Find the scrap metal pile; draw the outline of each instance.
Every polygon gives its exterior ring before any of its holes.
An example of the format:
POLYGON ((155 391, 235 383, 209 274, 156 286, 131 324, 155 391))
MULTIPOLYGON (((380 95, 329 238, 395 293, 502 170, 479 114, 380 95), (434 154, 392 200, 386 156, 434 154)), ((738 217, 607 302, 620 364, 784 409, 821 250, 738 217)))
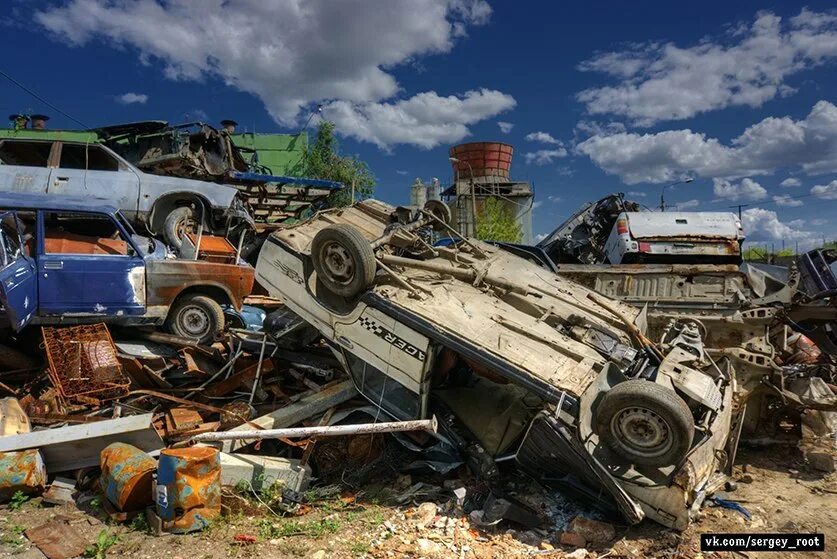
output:
MULTIPOLYGON (((183 234, 179 258, 157 241, 136 235, 115 208, 65 208, 26 198, 2 221, 3 260, 23 291, 28 280, 41 282, 39 291, 6 292, 6 311, 15 332, 0 350, 0 388, 10 396, 0 402, 0 498, 70 489, 103 493, 109 513, 119 521, 144 512, 158 530, 183 533, 205 528, 221 513, 222 495, 236 485, 252 492, 279 485, 273 508, 293 514, 312 479, 342 478, 388 459, 387 468, 430 478, 465 476, 481 490, 455 488, 454 496, 479 526, 505 521, 536 524, 540 515, 505 492, 507 480, 521 475, 633 524, 647 518, 682 531, 695 517, 703 502, 728 481, 742 439, 788 439, 811 433, 810 453, 837 430, 834 254, 811 252, 784 279, 731 265, 555 265, 496 245, 461 237, 450 225, 450 209, 438 201, 422 207, 395 207, 373 200, 315 214, 311 219, 275 230, 263 244, 254 271, 222 237, 183 234), (122 290, 95 289, 95 275, 76 283, 76 305, 42 296, 58 293, 46 283, 73 272, 74 255, 47 250, 54 233, 80 235, 84 246, 122 238, 121 258, 137 260, 110 273, 122 290), (202 266, 228 266, 235 272, 217 286, 196 270, 202 266), (95 211, 119 234, 112 237, 78 216, 95 211), (243 291, 221 307, 230 284, 243 291), (172 280, 177 263, 188 263, 188 271, 172 280), (90 315, 117 308, 105 321, 90 315), (254 277, 261 294, 250 294, 254 277)), ((423 488, 421 482, 407 488, 405 500, 423 488)))

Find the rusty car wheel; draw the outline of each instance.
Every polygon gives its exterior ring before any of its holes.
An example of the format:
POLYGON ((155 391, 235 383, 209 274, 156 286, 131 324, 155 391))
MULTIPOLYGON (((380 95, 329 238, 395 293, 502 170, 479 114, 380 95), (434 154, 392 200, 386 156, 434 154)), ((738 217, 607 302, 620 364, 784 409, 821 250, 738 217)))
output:
POLYGON ((212 344, 224 330, 224 317, 222 307, 213 299, 207 295, 192 294, 185 296, 177 301, 170 310, 167 320, 168 329, 175 335, 196 340, 202 344, 212 344))
POLYGON ((332 293, 348 298, 354 297, 369 287, 373 281, 376 270, 375 256, 369 242, 358 229, 348 224, 336 224, 327 227, 318 232, 312 241, 311 256, 319 281, 332 293))
POLYGON ((198 223, 196 219, 192 208, 183 206, 175 209, 166 217, 164 222, 163 235, 164 239, 168 245, 177 249, 181 248, 183 236, 191 232, 196 232, 198 228, 198 223))
POLYGON ((603 396, 596 413, 597 432, 607 446, 619 455, 635 464, 661 467, 678 464, 690 449, 694 433, 694 419, 686 403, 672 390, 656 383, 644 380, 628 380, 617 385, 603 396))

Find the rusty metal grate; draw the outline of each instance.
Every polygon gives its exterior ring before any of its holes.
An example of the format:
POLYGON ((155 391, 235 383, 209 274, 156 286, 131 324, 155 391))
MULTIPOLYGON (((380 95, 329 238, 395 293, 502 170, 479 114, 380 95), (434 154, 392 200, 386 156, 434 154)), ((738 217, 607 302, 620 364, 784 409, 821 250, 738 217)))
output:
POLYGON ((102 322, 97 324, 66 327, 43 327, 44 348, 48 358, 50 379, 61 395, 68 400, 83 403, 91 403, 91 399, 100 401, 118 398, 127 394, 130 381, 124 372, 117 358, 116 350, 107 328, 102 322))

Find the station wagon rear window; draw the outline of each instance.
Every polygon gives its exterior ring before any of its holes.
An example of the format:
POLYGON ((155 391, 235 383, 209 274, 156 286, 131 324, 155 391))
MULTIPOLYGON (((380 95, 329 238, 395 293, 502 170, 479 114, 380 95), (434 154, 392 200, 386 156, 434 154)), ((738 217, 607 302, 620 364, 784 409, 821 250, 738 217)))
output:
POLYGON ((52 144, 48 142, 8 141, 0 142, 0 160, 3 164, 36 167, 47 167, 52 144))

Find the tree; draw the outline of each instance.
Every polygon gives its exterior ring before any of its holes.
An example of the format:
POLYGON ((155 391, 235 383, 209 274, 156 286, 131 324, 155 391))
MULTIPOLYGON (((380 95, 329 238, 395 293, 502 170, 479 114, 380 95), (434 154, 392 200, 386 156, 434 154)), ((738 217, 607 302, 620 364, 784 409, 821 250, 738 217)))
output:
POLYGON ((484 200, 482 207, 478 212, 476 228, 476 237, 483 240, 488 240, 515 243, 519 243, 522 238, 522 227, 511 210, 505 205, 501 199, 494 197, 490 197, 484 200))
POLYGON ((351 194, 354 183, 355 198, 366 198, 372 195, 376 182, 375 178, 367 164, 355 156, 348 156, 339 154, 339 147, 334 132, 335 127, 334 123, 327 121, 322 121, 318 127, 315 141, 307 149, 304 158, 305 177, 330 180, 341 182, 345 185, 344 189, 333 194, 329 199, 329 205, 336 207, 349 205, 353 202, 351 194))

